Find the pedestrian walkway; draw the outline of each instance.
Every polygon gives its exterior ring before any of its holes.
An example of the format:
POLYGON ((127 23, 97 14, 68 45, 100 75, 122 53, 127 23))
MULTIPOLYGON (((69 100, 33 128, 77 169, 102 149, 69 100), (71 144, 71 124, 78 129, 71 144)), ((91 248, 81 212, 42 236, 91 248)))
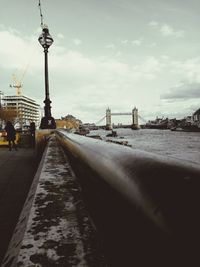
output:
POLYGON ((0 147, 0 264, 6 251, 13 232, 17 222, 24 203, 34 176, 38 163, 36 158, 34 149, 20 148, 16 151, 9 151, 7 147, 0 147))
POLYGON ((49 141, 43 154, 42 160, 39 166, 22 212, 8 248, 2 267, 31 266, 41 266, 45 267, 62 266, 91 266, 99 267, 107 266, 105 258, 102 251, 102 243, 89 215, 83 199, 82 191, 78 179, 71 168, 69 161, 57 139, 52 137, 49 141))

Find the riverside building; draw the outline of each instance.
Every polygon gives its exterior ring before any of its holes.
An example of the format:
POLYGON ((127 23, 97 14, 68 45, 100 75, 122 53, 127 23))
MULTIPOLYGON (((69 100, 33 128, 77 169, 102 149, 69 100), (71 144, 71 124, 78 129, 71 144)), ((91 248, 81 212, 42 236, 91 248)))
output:
POLYGON ((30 98, 23 95, 18 95, 6 96, 4 95, 2 99, 2 107, 8 109, 16 110, 17 112, 17 127, 22 128, 20 129, 25 129, 29 126, 31 121, 35 121, 36 127, 40 125, 39 124, 41 116, 40 111, 40 107, 36 102, 36 101, 30 98))
POLYGON ((200 126, 200 108, 196 111, 195 111, 192 117, 193 123, 200 126))

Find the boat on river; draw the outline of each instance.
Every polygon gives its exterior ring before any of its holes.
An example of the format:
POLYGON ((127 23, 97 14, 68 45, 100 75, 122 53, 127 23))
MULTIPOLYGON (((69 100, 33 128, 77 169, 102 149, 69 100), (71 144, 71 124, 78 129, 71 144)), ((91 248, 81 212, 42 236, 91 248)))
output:
POLYGON ((169 130, 173 131, 177 131, 192 132, 200 132, 200 126, 196 125, 181 125, 183 126, 171 127, 171 129, 169 130))
POLYGON ((165 119, 161 118, 163 119, 159 118, 156 118, 156 120, 147 122, 145 126, 145 128, 152 129, 168 129, 168 118, 165 119))
POLYGON ((187 125, 180 127, 184 130, 182 131, 193 132, 200 132, 200 125, 187 125))

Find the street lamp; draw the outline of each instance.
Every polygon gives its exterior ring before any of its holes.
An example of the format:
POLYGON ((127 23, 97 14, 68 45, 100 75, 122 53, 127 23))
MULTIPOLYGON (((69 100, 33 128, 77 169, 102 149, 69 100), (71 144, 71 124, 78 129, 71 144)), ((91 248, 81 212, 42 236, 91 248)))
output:
POLYGON ((4 94, 2 93, 4 92, 0 91, 0 110, 2 107, 2 100, 1 96, 4 94))
POLYGON ((39 36, 38 40, 44 49, 44 53, 45 73, 45 96, 44 105, 45 103, 44 110, 44 116, 41 120, 40 129, 54 129, 56 128, 56 124, 54 119, 51 115, 51 101, 49 95, 49 88, 48 69, 48 48, 52 45, 53 41, 53 39, 49 33, 48 27, 45 25, 44 25, 42 30, 42 34, 39 36))
MULTIPOLYGON (((2 105, 2 97, 3 93, 4 92, 0 91, 0 111, 1 113, 2 105)), ((0 116, 0 131, 2 128, 2 119, 0 116)), ((1 114, 0 113, 0 115, 1 115, 1 114)))

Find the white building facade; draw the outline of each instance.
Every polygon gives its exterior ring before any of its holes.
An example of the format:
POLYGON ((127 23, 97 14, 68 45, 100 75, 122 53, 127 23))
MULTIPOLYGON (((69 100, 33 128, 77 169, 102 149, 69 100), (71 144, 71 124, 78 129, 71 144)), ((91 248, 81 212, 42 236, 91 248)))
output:
POLYGON ((7 96, 4 95, 2 99, 2 104, 3 108, 12 109, 17 110, 18 115, 17 122, 20 128, 24 129, 28 126, 29 126, 31 121, 35 122, 36 126, 39 126, 40 121, 41 117, 40 110, 41 110, 40 106, 36 103, 36 101, 30 98, 23 95, 19 95, 7 96))
POLYGON ((192 117, 193 121, 194 124, 199 125, 200 125, 200 107, 193 115, 192 117))

